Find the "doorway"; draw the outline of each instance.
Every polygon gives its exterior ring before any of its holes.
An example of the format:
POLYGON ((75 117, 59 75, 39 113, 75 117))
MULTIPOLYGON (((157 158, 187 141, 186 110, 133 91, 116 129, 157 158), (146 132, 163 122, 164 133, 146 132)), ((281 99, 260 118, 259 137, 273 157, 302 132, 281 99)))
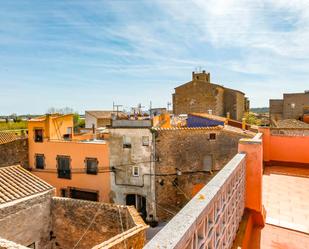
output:
POLYGON ((136 206, 135 207, 136 209, 144 220, 145 220, 147 216, 146 205, 146 198, 143 196, 136 194, 129 194, 127 195, 126 196, 126 205, 136 206))

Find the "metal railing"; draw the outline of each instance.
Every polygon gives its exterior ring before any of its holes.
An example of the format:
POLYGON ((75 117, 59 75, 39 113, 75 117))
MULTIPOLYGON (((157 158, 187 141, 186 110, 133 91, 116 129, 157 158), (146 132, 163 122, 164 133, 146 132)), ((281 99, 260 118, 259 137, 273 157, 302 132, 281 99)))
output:
POLYGON ((173 248, 178 249, 228 249, 232 247, 244 211, 245 187, 245 154, 238 153, 197 195, 145 246, 145 249, 173 248))

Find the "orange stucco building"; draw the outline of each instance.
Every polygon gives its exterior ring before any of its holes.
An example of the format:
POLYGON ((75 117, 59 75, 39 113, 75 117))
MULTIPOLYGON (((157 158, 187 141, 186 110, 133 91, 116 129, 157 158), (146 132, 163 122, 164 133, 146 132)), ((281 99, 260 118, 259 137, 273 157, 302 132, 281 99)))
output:
POLYGON ((29 158, 29 164, 33 173, 55 187, 57 195, 75 198, 107 202, 109 201, 110 185, 110 174, 108 154, 108 148, 105 141, 94 139, 93 134, 77 135, 73 134, 73 114, 66 115, 47 115, 41 118, 33 119, 28 122, 29 158))

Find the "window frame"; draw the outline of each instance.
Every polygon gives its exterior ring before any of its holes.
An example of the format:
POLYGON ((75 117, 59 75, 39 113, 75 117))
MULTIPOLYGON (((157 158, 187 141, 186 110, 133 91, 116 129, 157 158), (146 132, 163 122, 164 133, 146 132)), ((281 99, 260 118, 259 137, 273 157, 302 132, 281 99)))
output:
POLYGON ((72 161, 70 156, 66 155, 57 155, 56 160, 56 165, 58 178, 65 179, 71 179, 72 177, 71 165, 71 161, 72 161), (66 174, 63 174, 61 177, 59 174, 60 169, 59 168, 59 163, 58 159, 60 158, 64 158, 68 159, 69 165, 69 169, 67 170, 62 170, 64 171, 68 171, 69 173, 67 177, 66 174))
POLYGON ((45 155, 40 153, 37 153, 34 155, 35 161, 34 165, 35 163, 35 169, 39 169, 40 170, 45 169, 46 164, 45 161, 45 155), (39 156, 43 157, 43 167, 41 168, 40 169, 37 165, 37 157, 39 157, 39 156))
POLYGON ((132 148, 132 141, 131 137, 124 135, 123 136, 123 141, 122 139, 123 148, 128 148, 128 149, 132 148), (129 138, 129 144, 128 142, 127 144, 128 141, 125 139, 129 138))
POLYGON ((37 127, 33 129, 33 138, 35 143, 43 143, 44 141, 44 129, 41 127, 37 127), (40 140, 36 140, 37 134, 36 136, 36 132, 37 130, 41 130, 42 132, 42 138, 40 142, 40 140))
POLYGON ((99 166, 99 162, 97 158, 91 157, 86 157, 84 161, 85 163, 85 170, 86 174, 93 175, 97 175, 99 170, 98 171, 99 166), (96 167, 95 172, 93 172, 89 170, 88 171, 88 166, 87 161, 90 161, 88 160, 92 160, 96 162, 96 167))
POLYGON ((135 165, 133 165, 132 168, 132 176, 135 177, 139 177, 140 175, 140 170, 139 166, 135 165), (135 174, 135 169, 137 169, 137 174, 135 174))
POLYGON ((209 140, 211 141, 215 141, 217 138, 217 134, 215 133, 209 133, 209 140), (213 136, 213 137, 212 138, 212 136, 213 136))

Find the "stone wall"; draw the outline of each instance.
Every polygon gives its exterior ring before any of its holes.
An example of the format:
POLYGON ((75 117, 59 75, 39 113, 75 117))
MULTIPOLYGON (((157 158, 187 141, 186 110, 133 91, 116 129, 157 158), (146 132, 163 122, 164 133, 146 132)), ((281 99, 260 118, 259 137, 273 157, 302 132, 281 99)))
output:
POLYGON ((232 119, 241 120, 245 111, 246 101, 243 93, 239 92, 239 91, 223 87, 223 86, 215 84, 209 82, 208 74, 204 73, 194 74, 193 75, 192 81, 175 88, 175 92, 172 97, 173 97, 173 111, 175 115, 183 114, 187 114, 195 112, 198 113, 208 113, 209 110, 212 110, 212 114, 222 116, 226 116, 227 111, 228 113, 229 111, 232 119))
POLYGON ((284 97, 283 104, 283 118, 286 119, 298 119, 303 117, 304 111, 304 106, 309 106, 309 92, 307 93, 302 93, 288 94, 284 94, 283 99, 284 97), (292 104, 294 104, 294 108, 292 108, 292 104))
POLYGON ((148 226, 146 226, 143 220, 133 206, 128 206, 127 208, 133 221, 134 221, 135 225, 134 227, 122 233, 115 236, 109 240, 104 242, 101 244, 94 247, 93 249, 120 249, 127 248, 138 249, 142 249, 144 246, 146 242, 146 236, 145 231, 148 226))
POLYGON ((213 178, 217 171, 221 169, 237 152, 239 139, 248 135, 227 131, 221 128, 185 128, 180 129, 169 130, 167 129, 157 130, 156 141, 156 157, 158 161, 156 163, 156 192, 157 216, 159 220, 168 220, 172 217, 188 202, 201 186, 205 185, 209 180, 213 178), (216 140, 209 140, 211 133, 216 134, 216 140), (212 160, 212 173, 208 170, 212 160))
POLYGON ((21 201, 16 201, 2 206, 0 210, 0 237, 24 246, 29 246, 35 242, 36 248, 47 249, 51 248, 49 237, 51 229, 51 211, 50 207, 51 203, 51 197, 53 192, 52 190, 47 192, 30 197, 21 201))
POLYGON ((0 144, 0 167, 14 165, 19 164, 25 168, 28 168, 29 165, 28 160, 28 139, 26 138, 21 138, 14 141, 2 144, 0 144))
POLYGON ((270 99, 269 102, 269 106, 270 120, 275 120, 273 121, 282 120, 283 118, 283 100, 281 99, 270 99))
POLYGON ((15 242, 10 241, 0 238, 0 249, 30 249, 27 247, 23 246, 19 244, 13 243, 15 242))
POLYGON ((200 113, 208 113, 208 110, 212 110, 214 115, 223 115, 223 108, 221 100, 222 100, 223 91, 222 87, 204 81, 198 80, 193 81, 179 87, 175 88, 174 103, 173 101, 174 114, 186 114, 195 112, 200 113))
POLYGON ((135 226, 135 224, 130 215, 126 207, 109 204, 63 198, 53 198, 52 207, 52 224, 53 248, 57 249, 74 248, 78 249, 91 248, 135 226))

